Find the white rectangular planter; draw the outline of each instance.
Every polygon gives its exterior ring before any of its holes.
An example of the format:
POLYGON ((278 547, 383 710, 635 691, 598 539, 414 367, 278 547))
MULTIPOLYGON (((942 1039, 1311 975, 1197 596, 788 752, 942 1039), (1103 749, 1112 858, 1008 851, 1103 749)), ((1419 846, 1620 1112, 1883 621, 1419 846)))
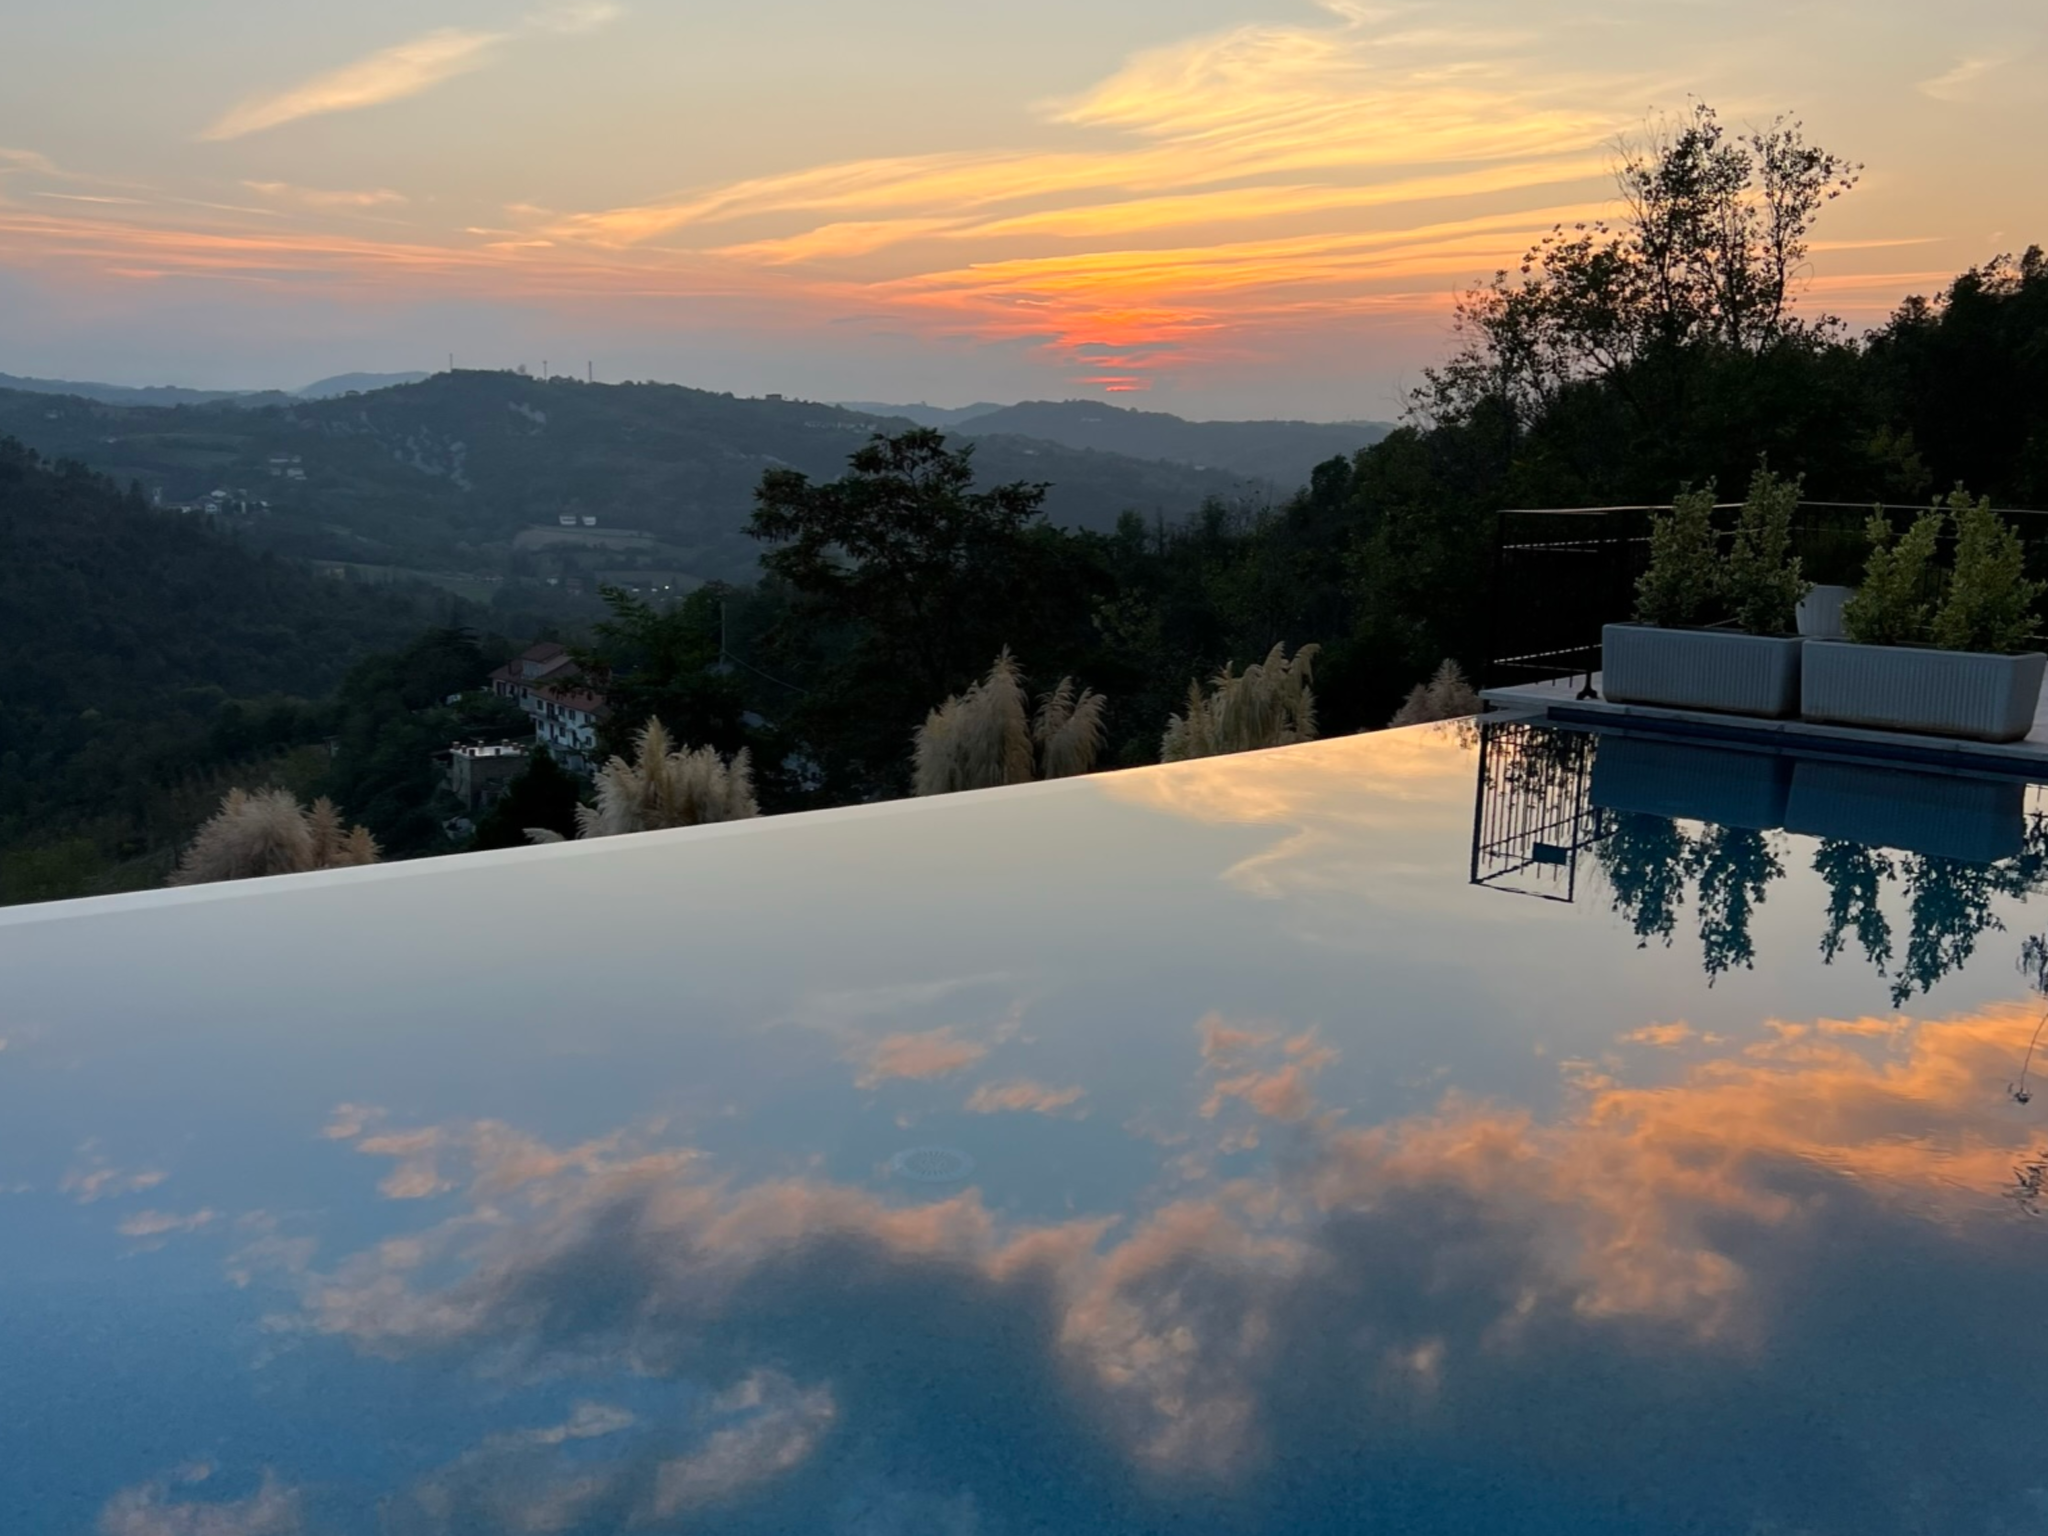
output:
POLYGON ((1617 623, 1603 627, 1602 696, 1610 702, 1713 711, 1773 718, 1793 716, 1800 706, 1801 653, 1804 642, 1796 637, 1763 637, 1728 631, 1671 629, 1617 623))
POLYGON ((2020 741, 2032 731, 2048 660, 2042 653, 2007 656, 1815 640, 1807 643, 1802 685, 1801 716, 1810 721, 2000 742, 2020 741))

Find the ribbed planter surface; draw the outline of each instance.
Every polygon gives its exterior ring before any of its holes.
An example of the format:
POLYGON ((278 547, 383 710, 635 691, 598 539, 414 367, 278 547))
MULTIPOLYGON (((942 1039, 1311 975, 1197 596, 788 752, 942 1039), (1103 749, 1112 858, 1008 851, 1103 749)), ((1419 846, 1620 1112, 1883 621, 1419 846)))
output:
POLYGON ((1984 864, 2017 855, 2024 845, 2026 785, 2019 779, 1978 779, 1956 774, 1934 774, 1832 761, 1800 760, 1794 769, 1784 823, 1787 831, 1881 848, 1984 864))
POLYGON ((1612 811, 1700 821, 1747 830, 1770 830, 1784 824, 1791 778, 1791 761, 1775 753, 1727 750, 1681 741, 1602 735, 1593 765, 1589 795, 1594 806, 1612 811))
POLYGON ((2041 653, 2007 656, 1815 640, 1807 643, 1803 670, 1801 715, 1809 721, 1999 742, 2023 740, 2033 728, 2048 657, 2041 653))
POLYGON ((1789 717, 1799 710, 1802 641, 1795 637, 1765 637, 1725 631, 1666 629, 1640 625, 1607 625, 1603 630, 1601 695, 1610 702, 1705 710, 1773 718, 1789 717))

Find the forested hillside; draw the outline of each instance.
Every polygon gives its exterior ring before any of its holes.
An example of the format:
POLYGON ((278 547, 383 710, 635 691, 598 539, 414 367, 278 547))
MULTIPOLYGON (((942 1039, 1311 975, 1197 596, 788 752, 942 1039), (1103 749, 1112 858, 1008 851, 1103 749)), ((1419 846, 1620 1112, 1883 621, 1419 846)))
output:
MULTIPOLYGON (((0 729, 0 850, 46 847, 83 835, 93 847, 69 849, 72 864, 140 856, 190 830, 185 806, 171 804, 181 781, 219 766, 223 755, 213 738, 227 700, 275 695, 322 699, 364 655, 410 641, 424 626, 460 616, 459 605, 441 593, 379 591, 321 578, 204 526, 204 519, 159 511, 75 465, 48 465, 17 443, 0 440, 0 729)), ((11 868, 0 851, 0 894, 11 868)), ((228 759, 256 747, 230 743, 228 759)), ((12 877, 27 878, 17 859, 12 877)))

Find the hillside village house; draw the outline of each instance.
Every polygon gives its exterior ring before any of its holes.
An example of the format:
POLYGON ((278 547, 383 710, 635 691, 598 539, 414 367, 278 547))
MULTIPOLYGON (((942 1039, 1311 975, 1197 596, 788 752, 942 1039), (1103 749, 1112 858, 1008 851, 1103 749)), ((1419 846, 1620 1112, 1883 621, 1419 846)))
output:
POLYGON ((580 774, 590 770, 596 749, 598 728, 607 711, 602 695, 582 685, 582 674, 565 648, 555 642, 541 642, 490 675, 493 692, 518 702, 534 723, 537 739, 563 767, 580 774))

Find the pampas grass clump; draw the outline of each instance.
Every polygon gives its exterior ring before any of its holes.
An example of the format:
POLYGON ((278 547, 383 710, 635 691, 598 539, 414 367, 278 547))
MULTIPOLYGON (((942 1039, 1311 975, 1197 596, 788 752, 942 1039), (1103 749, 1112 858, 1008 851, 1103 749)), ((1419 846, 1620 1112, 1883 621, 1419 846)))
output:
POLYGON ((1390 728, 1444 721, 1476 715, 1481 710, 1481 701, 1468 679, 1454 661, 1446 659, 1428 683, 1416 685, 1402 706, 1388 722, 1390 728))
POLYGON ((248 792, 236 787, 223 799, 219 811, 199 828, 168 882, 173 887, 377 863, 380 855, 374 837, 361 825, 345 830, 338 810, 323 796, 308 811, 288 790, 277 788, 248 792))
POLYGON ((1107 700, 1090 689, 1077 692, 1072 677, 1063 678, 1053 691, 1042 696, 1035 716, 1027 716, 1027 699, 1021 670, 1006 646, 986 678, 942 703, 916 732, 914 742, 914 794, 928 796, 1088 773, 1092 770, 1104 740, 1103 715, 1107 700))
MULTIPOLYGON (((635 762, 614 755, 596 776, 596 805, 576 807, 579 840, 751 818, 759 815, 752 784, 750 754, 744 748, 727 763, 711 748, 675 748, 660 721, 652 717, 638 735, 635 762)), ((535 843, 563 841, 559 833, 531 827, 525 833, 535 843)))
POLYGON ((1210 693, 1191 681, 1187 714, 1170 716, 1161 743, 1162 763, 1277 747, 1315 739, 1317 730, 1311 681, 1313 660, 1321 648, 1314 644, 1303 645, 1290 661, 1283 642, 1274 646, 1263 663, 1250 664, 1240 675, 1228 664, 1215 676, 1210 693))

